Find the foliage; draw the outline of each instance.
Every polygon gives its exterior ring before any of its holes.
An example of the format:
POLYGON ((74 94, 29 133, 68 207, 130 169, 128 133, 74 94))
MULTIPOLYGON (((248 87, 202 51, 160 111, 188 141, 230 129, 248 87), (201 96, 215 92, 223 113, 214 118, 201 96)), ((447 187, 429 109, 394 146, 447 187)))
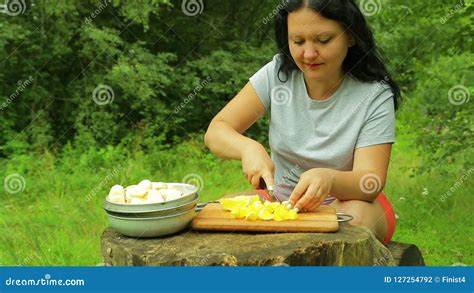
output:
POLYGON ((372 23, 380 46, 385 50, 385 55, 390 61, 390 66, 396 77, 401 83, 405 98, 405 103, 399 116, 398 124, 400 131, 412 133, 414 138, 413 144, 425 159, 419 171, 425 171, 436 167, 440 164, 460 164, 467 168, 472 159, 467 156, 474 145, 473 134, 473 125, 470 117, 474 111, 473 104, 469 98, 474 89, 472 85, 474 66, 470 60, 474 59, 472 39, 473 21, 473 10, 472 1, 446 1, 441 5, 432 5, 428 2, 418 1, 407 4, 399 4, 399 1, 389 1, 381 10, 377 21, 372 23))
MULTIPOLYGON (((130 184, 144 178, 167 181, 181 181, 186 174, 198 174, 203 180, 202 201, 216 198, 230 191, 250 189, 241 173, 240 161, 220 161, 204 147, 202 135, 211 119, 245 84, 250 76, 270 60, 275 53, 272 26, 274 10, 281 1, 267 0, 203 0, 204 6, 195 16, 188 15, 179 0, 132 1, 128 0, 76 0, 60 1, 36 0, 27 2, 26 12, 17 16, 0 15, 0 171, 3 175, 20 174, 26 179, 26 191, 14 195, 1 193, 0 228, 14 229, 15 233, 0 232, 0 265, 92 265, 100 261, 98 237, 107 224, 100 206, 108 186, 114 183, 130 184), (120 169, 114 178, 102 184, 114 168, 120 169)), ((472 0, 450 0, 434 4, 427 0, 414 1, 387 0, 370 2, 381 4, 377 12, 366 16, 395 79, 400 83, 406 101, 397 116, 397 141, 394 146, 386 190, 400 220, 394 240, 415 243, 421 247, 429 265, 448 265, 457 262, 473 265, 472 244, 472 218, 466 217, 472 208, 472 180, 461 180, 472 168, 473 131, 471 94, 473 90, 472 0), (432 232, 435 238, 425 237, 432 232)), ((268 117, 263 117, 246 134, 267 145, 268 117)))
POLYGON ((22 16, 0 18, 0 57, 3 62, 0 73, 3 82, 0 86, 0 105, 4 100, 8 105, 2 111, 1 123, 0 156, 11 156, 17 144, 28 144, 27 151, 59 149, 69 141, 80 147, 114 145, 132 141, 137 135, 142 136, 144 145, 152 143, 158 138, 159 143, 171 143, 204 128, 213 116, 246 82, 249 76, 270 60, 273 53, 268 42, 263 42, 270 27, 260 22, 253 23, 248 21, 249 16, 262 19, 272 5, 272 1, 225 2, 209 1, 203 13, 195 17, 187 16, 177 1, 174 5, 166 0, 148 1, 146 5, 133 1, 68 1, 51 5, 46 0, 33 3, 22 16), (93 92, 104 85, 110 87, 111 104, 98 105, 93 92), (18 89, 30 76, 33 81, 18 89), (251 15, 246 13, 254 6, 251 15))
MULTIPOLYGON (((182 1, 154 0, 144 4, 132 1, 66 1, 51 6, 45 0, 32 3, 21 17, 0 17, 0 58, 4 61, 0 70, 0 98, 10 102, 2 112, 1 123, 0 156, 9 156, 16 152, 40 152, 50 149, 60 149, 69 141, 79 148, 133 143, 138 137, 142 148, 154 143, 165 144, 176 143, 194 133, 204 130, 212 118, 242 87, 253 73, 270 60, 274 52, 271 24, 277 3, 273 1, 206 1, 200 15, 192 16, 183 12, 182 1), (110 86, 114 101, 105 105, 98 105, 93 99, 94 91, 102 85, 110 86), (33 81, 20 87, 30 76, 33 81)), ((416 134, 414 143, 426 159, 425 168, 435 167, 439 161, 466 163, 464 150, 472 147, 472 124, 468 115, 473 112, 472 102, 459 105, 449 104, 448 95, 451 88, 462 84, 471 93, 472 65, 465 60, 472 60, 472 2, 448 1, 440 5, 431 5, 426 0, 407 4, 392 0, 382 4, 377 14, 367 16, 380 46, 404 92, 406 102, 399 116, 399 129, 416 134)), ((248 135, 267 143, 267 117, 249 131, 248 135)))

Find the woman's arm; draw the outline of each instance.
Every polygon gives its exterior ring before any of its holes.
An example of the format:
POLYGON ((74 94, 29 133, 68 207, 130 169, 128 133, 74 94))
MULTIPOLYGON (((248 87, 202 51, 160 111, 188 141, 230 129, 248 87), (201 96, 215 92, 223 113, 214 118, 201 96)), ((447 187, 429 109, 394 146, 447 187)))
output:
POLYGON ((344 171, 330 170, 334 177, 334 183, 332 188, 330 194, 341 200, 348 200, 353 199, 373 202, 377 196, 383 189, 385 185, 390 158, 392 144, 380 144, 356 149, 354 153, 353 171, 344 171))
POLYGON ((224 159, 234 159, 241 160, 243 172, 249 182, 252 184, 253 188, 260 188, 261 178, 265 181, 266 185, 270 186, 274 184, 274 165, 264 147, 258 142, 243 135, 241 135, 265 113, 265 108, 252 86, 249 82, 216 116, 211 122, 205 135, 205 143, 213 153, 224 159))
POLYGON ((340 171, 331 169, 319 168, 311 169, 302 174, 298 183, 290 197, 290 201, 299 209, 313 210, 319 206, 329 194, 334 196, 340 200, 361 200, 369 202, 373 202, 377 196, 383 189, 385 185, 391 150, 391 144, 380 144, 356 149, 354 153, 353 171, 340 171))
POLYGON ((208 128, 204 138, 206 146, 214 153, 218 156, 225 159, 233 159, 240 160, 242 157, 242 151, 248 147, 259 143, 241 134, 249 128, 265 113, 265 109, 249 81, 244 87, 212 120, 208 128))

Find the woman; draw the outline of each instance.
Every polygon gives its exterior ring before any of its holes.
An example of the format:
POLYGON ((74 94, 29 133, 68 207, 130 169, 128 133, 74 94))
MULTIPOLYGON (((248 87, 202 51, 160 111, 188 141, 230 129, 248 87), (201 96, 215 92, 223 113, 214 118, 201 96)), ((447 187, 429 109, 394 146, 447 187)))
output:
POLYGON ((386 244, 391 240, 395 227, 395 216, 392 207, 382 191, 386 180, 392 144, 395 139, 395 112, 400 102, 400 89, 391 77, 378 54, 372 34, 361 12, 353 0, 289 0, 280 5, 276 20, 276 40, 279 53, 253 76, 247 84, 213 119, 205 136, 205 142, 212 152, 223 158, 241 160, 244 174, 255 189, 259 187, 262 178, 268 187, 275 185, 275 195, 281 200, 288 200, 297 208, 303 211, 313 211, 323 204, 330 204, 339 212, 353 215, 352 225, 364 226, 370 229, 379 240, 386 244), (243 135, 250 126, 263 116, 266 111, 271 111, 269 135, 272 159, 261 144, 243 135))

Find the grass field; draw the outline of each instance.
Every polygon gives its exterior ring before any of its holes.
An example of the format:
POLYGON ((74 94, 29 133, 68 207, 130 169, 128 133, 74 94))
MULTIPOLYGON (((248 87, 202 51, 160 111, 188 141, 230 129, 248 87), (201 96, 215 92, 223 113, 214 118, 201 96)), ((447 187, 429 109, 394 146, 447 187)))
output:
MULTIPOLYGON (((19 155, 0 163, 0 169, 5 177, 17 173, 24 177, 25 191, 12 194, 2 191, 0 206, 0 265, 17 266, 93 266, 101 262, 100 249, 100 235, 108 225, 106 217, 101 207, 102 202, 112 184, 129 185, 146 178, 156 181, 175 182, 184 180, 202 186, 200 201, 217 198, 229 192, 249 190, 250 186, 245 182, 239 161, 221 161, 208 152, 197 138, 170 150, 151 151, 146 154, 138 150, 130 151, 119 148, 110 148, 81 152, 68 148, 60 155, 45 154, 36 158, 31 155, 19 155)), ((411 176, 408 168, 418 166, 421 161, 411 147, 409 136, 402 134, 394 146, 388 181, 385 190, 395 208, 398 219, 398 225, 394 237, 395 241, 414 243, 422 250, 427 265, 446 266, 457 264, 474 265, 472 247, 474 243, 472 210, 474 199, 469 191, 474 189, 470 172, 465 180, 461 176, 467 173, 454 166, 440 166, 440 170, 428 174, 411 176), (443 201, 441 196, 456 184, 455 191, 443 201)))

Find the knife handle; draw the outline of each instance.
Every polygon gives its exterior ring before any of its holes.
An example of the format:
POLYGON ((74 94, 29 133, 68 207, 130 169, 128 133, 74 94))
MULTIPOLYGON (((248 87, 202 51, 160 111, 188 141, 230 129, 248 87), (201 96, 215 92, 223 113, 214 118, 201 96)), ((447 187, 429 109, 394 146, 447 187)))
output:
POLYGON ((260 179, 259 185, 259 189, 264 190, 268 189, 267 188, 266 183, 262 177, 260 179))

